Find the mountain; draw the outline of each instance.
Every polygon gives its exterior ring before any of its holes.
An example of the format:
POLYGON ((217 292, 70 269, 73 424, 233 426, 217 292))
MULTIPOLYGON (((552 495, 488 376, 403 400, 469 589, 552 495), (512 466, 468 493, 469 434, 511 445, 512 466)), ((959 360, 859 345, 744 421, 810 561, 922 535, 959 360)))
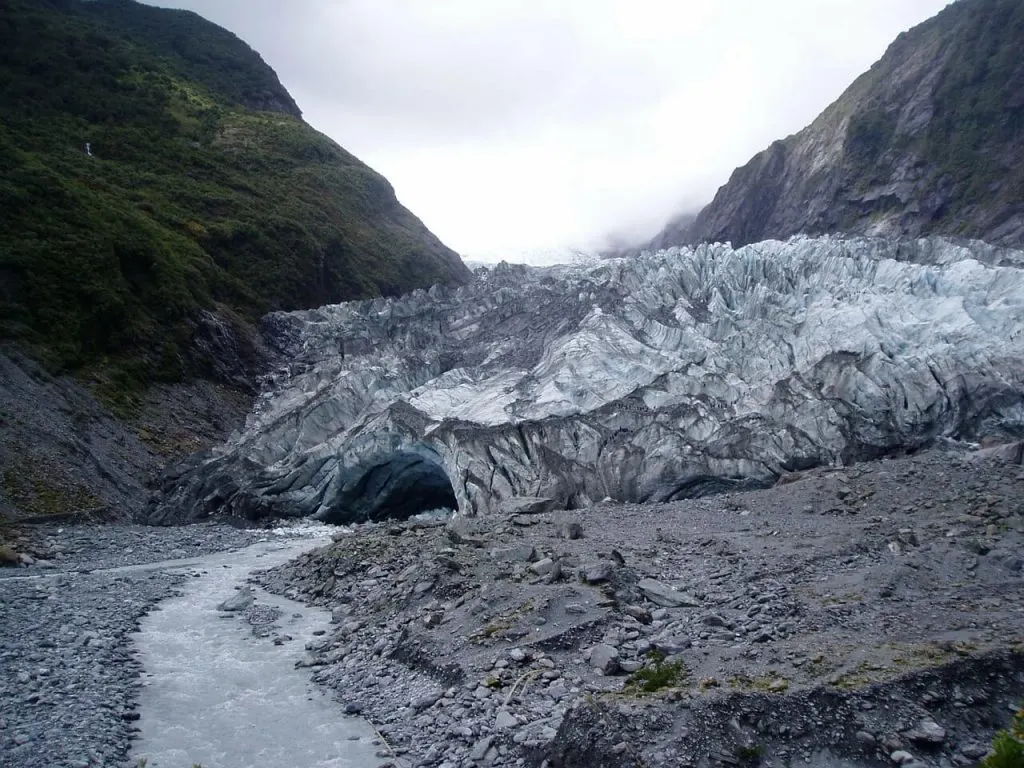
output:
POLYGON ((698 214, 691 211, 685 211, 675 215, 665 226, 661 232, 645 246, 652 250, 660 250, 684 243, 690 242, 690 236, 698 214))
POLYGON ((659 247, 684 243, 726 241, 741 245, 766 239, 833 232, 886 236, 917 236, 933 234, 975 238, 1002 245, 1024 245, 1024 5, 1018 0, 958 0, 928 21, 899 36, 882 57, 811 124, 798 133, 773 144, 736 171, 689 227, 670 227, 653 241, 659 247))
POLYGON ((399 203, 388 181, 303 121, 297 105, 262 58, 234 35, 190 12, 166 10, 122 0, 0 0, 0 510, 0 545, 4 519, 84 512, 96 517, 129 517, 146 499, 145 481, 167 463, 225 439, 249 410, 256 382, 274 356, 259 340, 258 321, 268 311, 301 309, 344 300, 387 295, 472 279, 468 268, 399 203))
MULTIPOLYGON (((471 275, 460 260, 399 203, 388 181, 309 125, 271 68, 239 38, 190 12, 160 9, 125 0, 4 0, 0 5, 0 168, 0 336, 27 350, 51 371, 102 377, 114 401, 134 386, 218 373, 218 356, 210 353, 210 337, 245 335, 266 311, 306 308, 348 299, 397 294, 436 283, 464 283, 471 275)), ((235 372, 227 377, 240 386, 248 374, 235 372)))
POLYGON ((413 513, 432 506, 458 507, 465 516, 530 509, 578 509, 601 501, 658 502, 773 483, 784 472, 912 451, 945 437, 966 440, 1021 436, 1024 388, 1024 252, 941 240, 823 238, 764 242, 735 250, 722 244, 649 253, 638 257, 548 268, 499 265, 466 286, 267 316, 264 341, 290 362, 265 382, 244 430, 214 452, 197 456, 164 477, 158 502, 139 517, 147 523, 170 523, 225 514, 251 519, 315 514, 331 522, 350 522, 413 513))
POLYGON ((579 263, 600 258, 596 252, 568 246, 542 248, 506 248, 487 252, 468 254, 463 254, 464 262, 475 267, 486 266, 492 266, 501 262, 512 264, 530 264, 547 266, 561 264, 579 263))

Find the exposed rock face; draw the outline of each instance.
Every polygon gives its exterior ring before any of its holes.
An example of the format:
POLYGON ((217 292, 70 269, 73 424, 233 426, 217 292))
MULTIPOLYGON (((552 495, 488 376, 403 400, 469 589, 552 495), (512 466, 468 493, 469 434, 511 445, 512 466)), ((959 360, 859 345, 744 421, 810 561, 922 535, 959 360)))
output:
MULTIPOLYGON (((676 215, 668 222, 660 233, 645 246, 649 250, 661 250, 679 245, 695 242, 691 235, 697 217, 696 213, 686 211, 676 215)), ((638 255, 638 251, 633 250, 613 255, 630 256, 638 255)))
MULTIPOLYGON (((130 421, 115 417, 82 383, 69 377, 54 377, 24 356, 4 350, 0 354, 0 519, 14 521, 30 518, 126 520, 141 513, 149 499, 144 484, 169 464, 223 441, 242 423, 252 403, 252 396, 203 380, 182 384, 164 384, 152 386, 130 421)), ((229 348, 211 345, 210 352, 223 352, 229 348)))
POLYGON ((518 495, 554 500, 556 507, 574 508, 607 498, 624 501, 661 501, 695 496, 730 487, 771 483, 784 471, 914 449, 943 436, 968 438, 1024 431, 1024 254, 980 244, 961 246, 940 240, 904 241, 823 238, 764 243, 736 250, 720 245, 660 252, 635 259, 547 269, 503 266, 479 273, 474 285, 267 316, 266 340, 292 363, 268 378, 243 434, 167 479, 160 501, 143 516, 150 523, 170 523, 223 512, 248 518, 313 514, 336 521, 379 517, 385 505, 416 512, 416 504, 395 492, 384 505, 377 497, 378 478, 394 474, 393 461, 418 454, 434 488, 441 466, 463 514, 487 514, 518 495))
POLYGON ((673 221, 650 243, 652 248, 706 241, 728 241, 737 245, 798 234, 843 233, 885 236, 958 235, 1016 247, 1024 244, 1024 56, 1024 6, 1015 0, 962 0, 897 39, 882 58, 807 128, 769 147, 737 170, 691 225, 685 216, 673 221))
POLYGON ((260 337, 251 326, 226 313, 221 314, 204 310, 199 312, 195 322, 190 344, 186 350, 187 362, 187 371, 197 377, 224 384, 240 392, 255 393, 257 380, 273 363, 272 355, 263 345, 260 337))

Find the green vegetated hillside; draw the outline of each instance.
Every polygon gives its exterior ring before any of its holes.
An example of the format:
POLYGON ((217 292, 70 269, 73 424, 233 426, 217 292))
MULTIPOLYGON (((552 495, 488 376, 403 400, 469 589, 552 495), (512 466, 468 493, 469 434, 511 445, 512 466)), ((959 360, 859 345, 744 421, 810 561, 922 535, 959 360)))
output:
POLYGON ((1024 246, 1024 4, 1019 0, 957 0, 939 14, 896 38, 883 57, 807 128, 773 144, 736 171, 697 218, 682 229, 670 227, 652 242, 665 245, 713 240, 730 240, 736 245, 801 233, 841 232, 887 236, 949 235, 983 239, 1002 245, 1024 246))
POLYGON ((174 379, 190 374, 188 349, 200 310, 213 310, 233 325, 247 326, 268 310, 301 308, 467 280, 469 272, 459 259, 398 202, 388 181, 302 121, 299 110, 268 65, 239 38, 189 12, 159 9, 124 0, 0 0, 0 336, 26 347, 52 370, 112 370, 127 383, 174 379))

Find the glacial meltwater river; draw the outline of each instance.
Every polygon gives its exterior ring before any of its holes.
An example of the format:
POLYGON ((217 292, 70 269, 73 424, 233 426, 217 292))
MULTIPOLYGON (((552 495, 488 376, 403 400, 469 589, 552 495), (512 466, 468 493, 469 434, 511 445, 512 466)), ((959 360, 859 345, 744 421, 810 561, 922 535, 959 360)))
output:
POLYGON ((265 768, 373 768, 387 761, 374 755, 382 748, 371 726, 361 719, 343 716, 341 706, 311 683, 309 668, 295 669, 295 661, 309 657, 304 645, 315 638, 312 632, 329 629, 329 613, 256 590, 258 604, 280 608, 279 631, 294 638, 275 647, 272 637, 256 637, 241 614, 219 612, 216 606, 232 595, 252 571, 278 565, 324 542, 314 531, 301 534, 295 532, 237 551, 163 565, 199 575, 189 579, 183 595, 163 602, 143 620, 135 641, 145 672, 139 702, 141 733, 133 748, 133 759, 145 759, 149 768, 265 768))

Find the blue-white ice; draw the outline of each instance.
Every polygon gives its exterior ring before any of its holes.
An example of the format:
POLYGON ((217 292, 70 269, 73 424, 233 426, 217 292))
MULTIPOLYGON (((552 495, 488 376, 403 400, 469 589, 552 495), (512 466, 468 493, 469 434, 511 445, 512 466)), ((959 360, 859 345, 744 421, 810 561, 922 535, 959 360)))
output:
POLYGON ((919 449, 943 437, 971 441, 1019 436, 1024 428, 1024 252, 938 239, 800 238, 734 248, 719 244, 649 253, 636 258, 545 268, 501 266, 481 271, 472 285, 272 315, 262 323, 269 345, 284 352, 287 363, 267 377, 244 430, 171 486, 151 512, 152 522, 180 521, 183 509, 200 518, 216 515, 339 515, 340 490, 409 449, 434 455, 448 477, 461 515, 501 513, 506 502, 519 497, 546 497, 555 508, 581 509, 604 498, 634 502, 665 501, 732 486, 735 480, 770 485, 785 471, 919 449))

